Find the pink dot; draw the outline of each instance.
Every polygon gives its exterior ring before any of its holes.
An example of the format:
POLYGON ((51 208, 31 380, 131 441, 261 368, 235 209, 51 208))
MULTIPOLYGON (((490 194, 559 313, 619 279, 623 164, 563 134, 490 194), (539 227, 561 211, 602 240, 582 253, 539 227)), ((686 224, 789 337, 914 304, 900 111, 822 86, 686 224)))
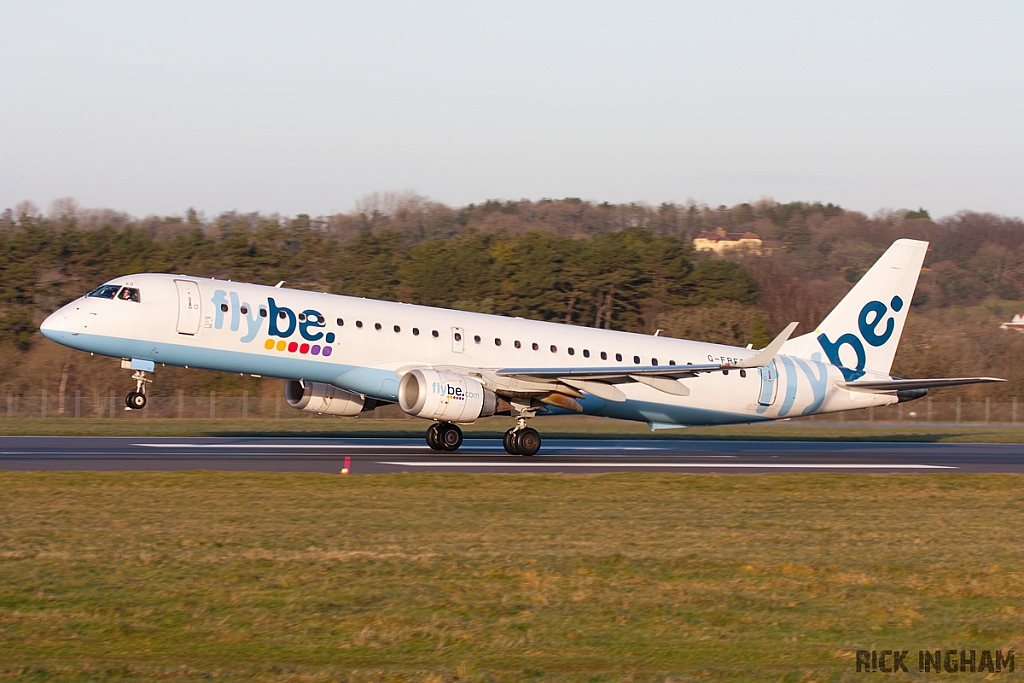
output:
POLYGON ((330 356, 332 352, 332 348, 328 346, 325 346, 322 351, 322 355, 325 357, 330 356))
POLYGON ((289 352, 293 353, 297 350, 298 346, 299 345, 295 342, 290 342, 287 347, 289 352))
POLYGON ((299 351, 302 355, 308 353, 310 347, 309 344, 304 343, 300 346, 299 351))

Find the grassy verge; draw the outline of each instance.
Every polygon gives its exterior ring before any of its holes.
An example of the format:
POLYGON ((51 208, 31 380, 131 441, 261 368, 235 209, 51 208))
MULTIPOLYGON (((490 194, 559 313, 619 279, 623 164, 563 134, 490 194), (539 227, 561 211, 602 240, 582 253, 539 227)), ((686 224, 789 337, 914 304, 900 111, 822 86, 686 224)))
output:
POLYGON ((1020 626, 1024 600, 1024 550, 1015 533, 1024 512, 1023 475, 607 475, 587 477, 414 474, 362 477, 217 473, 0 473, 0 679, 90 681, 141 680, 400 681, 780 681, 856 680, 853 652, 859 648, 910 649, 913 671, 918 648, 1024 649, 1020 626))
MULTIPOLYGON (((988 426, 981 424, 938 425, 924 424, 817 423, 808 421, 777 422, 772 424, 719 427, 700 427, 652 432, 644 424, 584 416, 538 418, 533 424, 547 438, 622 438, 768 440, 827 440, 1024 443, 1024 426, 988 426)), ((371 419, 303 418, 238 420, 170 419, 142 419, 133 417, 122 419, 46 419, 16 418, 0 419, 0 435, 149 436, 276 436, 423 437, 427 425, 426 421, 409 419, 371 419)), ((463 427, 466 436, 497 438, 514 423, 509 417, 493 417, 463 427)))

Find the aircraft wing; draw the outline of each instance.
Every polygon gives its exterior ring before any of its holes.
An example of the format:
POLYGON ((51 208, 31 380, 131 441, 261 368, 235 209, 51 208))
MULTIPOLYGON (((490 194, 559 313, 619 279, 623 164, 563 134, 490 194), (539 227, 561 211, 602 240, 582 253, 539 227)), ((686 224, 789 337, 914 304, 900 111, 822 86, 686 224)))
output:
POLYGON ((747 369, 765 367, 773 360, 799 323, 793 322, 788 325, 771 343, 752 357, 733 363, 722 363, 644 366, 639 365, 608 367, 518 368, 505 368, 496 371, 495 375, 535 380, 557 380, 561 379, 588 380, 611 382, 643 381, 637 377, 677 379, 695 376, 700 373, 732 369, 747 369))
POLYGON ((1004 382, 1008 380, 991 377, 963 377, 961 378, 933 378, 911 379, 871 380, 847 382, 845 384, 846 389, 873 393, 955 386, 981 383, 1004 382))
POLYGON ((699 373, 725 369, 735 366, 719 364, 696 365, 642 366, 638 365, 609 367, 518 368, 506 368, 495 371, 498 376, 515 377, 527 379, 552 380, 567 378, 583 380, 618 381, 629 381, 630 375, 675 378, 693 377, 699 373))

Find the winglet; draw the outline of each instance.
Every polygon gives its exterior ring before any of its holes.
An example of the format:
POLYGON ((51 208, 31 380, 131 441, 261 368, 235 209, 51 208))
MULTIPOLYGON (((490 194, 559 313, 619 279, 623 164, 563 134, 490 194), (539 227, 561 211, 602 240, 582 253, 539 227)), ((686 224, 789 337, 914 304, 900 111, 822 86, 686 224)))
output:
POLYGON ((758 368, 767 366, 774 358, 799 324, 798 322, 791 322, 771 343, 755 355, 747 359, 741 360, 730 367, 745 368, 758 368))

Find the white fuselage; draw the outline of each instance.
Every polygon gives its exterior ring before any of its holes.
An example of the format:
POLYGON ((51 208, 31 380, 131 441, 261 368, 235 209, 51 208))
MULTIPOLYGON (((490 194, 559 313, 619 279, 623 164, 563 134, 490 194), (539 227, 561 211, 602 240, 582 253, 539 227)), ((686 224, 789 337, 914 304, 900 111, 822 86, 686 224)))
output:
MULTIPOLYGON (((46 337, 73 348, 114 357, 172 365, 326 383, 378 400, 396 401, 401 373, 415 367, 444 367, 472 371, 511 368, 579 368, 726 363, 751 357, 757 352, 729 346, 249 284, 164 274, 138 274, 114 279, 110 284, 138 288, 140 301, 82 297, 53 313, 41 327, 46 337)), ((863 393, 844 389, 841 369, 818 358, 801 358, 780 354, 769 368, 710 372, 679 381, 690 391, 688 396, 673 395, 635 381, 618 385, 628 400, 614 403, 587 394, 580 402, 587 414, 643 421, 658 427, 752 422, 896 403, 896 394, 863 393)))

